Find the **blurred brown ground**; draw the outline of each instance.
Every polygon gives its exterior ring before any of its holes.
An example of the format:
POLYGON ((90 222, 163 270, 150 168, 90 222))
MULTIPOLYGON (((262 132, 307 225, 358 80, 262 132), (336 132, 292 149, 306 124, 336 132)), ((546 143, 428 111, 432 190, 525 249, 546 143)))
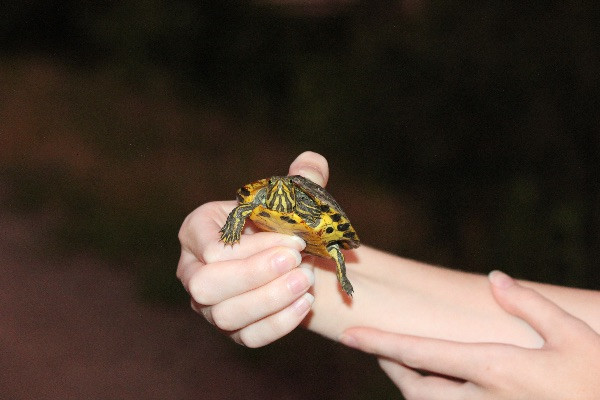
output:
POLYGON ((262 174, 244 166, 253 165, 273 171, 286 168, 295 155, 276 151, 270 159, 261 158, 261 153, 239 157, 232 147, 216 150, 232 128, 220 122, 218 114, 201 123, 202 150, 186 151, 179 133, 197 131, 198 124, 192 111, 179 112, 171 97, 154 101, 117 88, 102 80, 82 78, 51 62, 34 59, 3 64, 0 85, 0 241, 0 397, 10 399, 228 399, 387 398, 398 391, 377 367, 373 359, 301 330, 263 349, 245 349, 229 341, 181 302, 165 301, 171 294, 177 261, 177 228, 187 212, 205 201, 233 197, 235 182, 262 174), (170 139, 149 145, 135 142, 146 133, 149 125, 170 139), (228 166, 219 172, 210 167, 216 163, 228 166), (102 124, 89 121, 100 112, 102 124))
MULTIPOLYGON (((139 301, 132 275, 87 255, 50 256, 48 239, 55 216, 37 214, 19 215, 0 209, 0 371, 0 392, 5 399, 253 399, 368 398, 386 385, 373 392, 365 378, 376 371, 374 363, 349 351, 339 352, 336 346, 306 332, 299 332, 284 341, 262 350, 244 349, 228 341, 187 308, 153 305, 139 301)), ((374 381, 385 382, 383 376, 374 381)))

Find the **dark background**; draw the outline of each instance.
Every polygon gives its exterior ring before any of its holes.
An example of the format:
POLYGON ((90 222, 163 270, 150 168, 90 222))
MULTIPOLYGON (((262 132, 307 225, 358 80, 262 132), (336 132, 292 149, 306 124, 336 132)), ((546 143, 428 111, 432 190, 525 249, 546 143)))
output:
MULTIPOLYGON (((319 1, 272 2, 135 0, 94 2, 90 1, 4 1, 0 14, 0 180, 4 220, 5 285, 14 289, 14 298, 40 296, 40 283, 53 279, 58 310, 71 310, 79 317, 88 314, 75 304, 91 293, 120 299, 92 324, 107 325, 106 344, 131 328, 129 313, 160 313, 138 321, 140 332, 118 340, 145 340, 150 354, 160 342, 164 358, 147 360, 131 352, 131 359, 78 369, 71 378, 83 382, 70 392, 63 386, 39 390, 52 399, 71 395, 128 397, 121 387, 147 387, 149 397, 159 385, 174 385, 156 398, 224 397, 271 398, 385 398, 399 395, 371 359, 304 332, 296 332, 276 344, 257 350, 240 349, 223 338, 187 309, 187 297, 174 276, 178 255, 177 231, 186 214, 205 201, 233 198, 239 185, 267 176, 286 173, 290 162, 303 150, 319 151, 331 162, 330 190, 350 216, 363 242, 404 256, 459 269, 486 273, 495 267, 525 279, 597 289, 600 285, 597 261, 600 257, 600 43, 599 10, 595 2, 477 2, 408 0, 403 2, 319 1), (127 297, 93 290, 121 277, 127 297), (212 377, 234 372, 236 364, 250 379, 217 382, 212 377), (125 378, 117 369, 134 371, 142 365, 157 374, 125 378), (163 342, 147 332, 179 332, 163 342), (158 379, 166 370, 179 380, 158 379), (89 277, 78 284, 69 281, 79 274, 89 277), (174 314, 182 319, 165 329, 174 314), (60 297, 68 289, 81 294, 60 297), (31 283, 31 294, 18 288, 31 283), (208 368, 226 357, 220 368, 208 368), (118 309, 124 318, 112 319, 118 309)), ((104 360, 102 350, 75 353, 67 347, 55 367, 63 371, 75 359, 84 364, 104 360)), ((23 335, 15 329, 14 340, 44 336, 49 328, 29 312, 30 324, 23 335)), ((48 384, 49 377, 30 376, 31 384, 14 395, 26 397, 48 384)), ((40 309, 49 323, 72 333, 84 328, 48 317, 57 310, 40 309)), ((53 353, 33 351, 26 363, 46 368, 53 353)), ((25 376, 16 372, 4 389, 9 392, 25 376)), ((4 332, 4 349, 20 349, 4 332)))

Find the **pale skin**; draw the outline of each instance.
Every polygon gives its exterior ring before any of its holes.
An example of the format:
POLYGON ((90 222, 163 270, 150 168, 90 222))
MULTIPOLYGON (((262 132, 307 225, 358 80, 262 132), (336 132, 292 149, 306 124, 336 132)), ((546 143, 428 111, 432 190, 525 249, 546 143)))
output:
MULTIPOLYGON (((186 218, 179 233, 182 249, 177 275, 192 298, 192 308, 236 342, 251 347, 263 346, 284 336, 299 325, 325 336, 379 356, 382 368, 399 387, 407 399, 443 399, 590 398, 600 392, 600 337, 600 292, 526 282, 522 282, 501 288, 489 284, 487 277, 432 266, 395 256, 364 245, 353 251, 344 251, 348 276, 356 290, 351 301, 339 288, 331 260, 301 255, 304 244, 299 238, 268 232, 259 232, 248 222, 238 245, 224 246, 219 240, 219 232, 228 214, 236 205, 235 201, 205 203, 186 218), (409 367, 461 378, 460 382, 439 377, 423 377, 409 367), (456 397, 447 397, 448 389, 456 397)), ((328 179, 327 161, 317 153, 305 152, 290 165, 289 175, 302 175, 325 187, 328 179)))
POLYGON ((538 349, 526 349, 515 345, 492 343, 465 343, 392 333, 370 328, 350 328, 340 337, 341 343, 377 355, 381 367, 401 390, 407 399, 441 399, 445 400, 462 399, 597 399, 600 394, 598 379, 600 368, 600 337, 588 324, 568 313, 532 289, 520 285, 511 278, 497 270, 490 275, 492 293, 498 303, 508 312, 529 323, 544 339, 545 343, 538 349), (417 370, 432 372, 438 375, 420 374, 417 370), (445 376, 461 379, 450 379, 445 376))

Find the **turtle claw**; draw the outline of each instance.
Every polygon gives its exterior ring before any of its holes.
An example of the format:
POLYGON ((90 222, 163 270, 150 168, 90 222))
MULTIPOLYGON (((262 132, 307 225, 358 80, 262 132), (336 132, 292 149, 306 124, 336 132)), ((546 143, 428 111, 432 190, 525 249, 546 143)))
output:
POLYGON ((225 225, 221 228, 220 233, 221 233, 220 240, 226 245, 228 244, 232 246, 240 241, 241 233, 247 217, 253 210, 254 206, 250 204, 243 204, 234 208, 228 216, 225 225))
POLYGON ((241 235, 241 229, 238 227, 236 227, 238 221, 230 215, 227 220, 225 224, 220 231, 220 239, 225 245, 229 245, 233 246, 235 243, 239 243, 241 235))
POLYGON ((224 245, 230 245, 232 246, 240 241, 240 235, 235 235, 235 232, 228 231, 224 229, 221 232, 220 241, 224 243, 224 245))

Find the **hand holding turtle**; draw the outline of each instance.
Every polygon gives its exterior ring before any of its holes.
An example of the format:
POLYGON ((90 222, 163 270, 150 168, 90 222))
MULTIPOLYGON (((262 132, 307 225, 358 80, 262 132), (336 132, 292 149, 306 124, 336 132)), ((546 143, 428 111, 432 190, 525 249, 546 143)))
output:
MULTIPOLYGON (((314 298, 308 291, 315 279, 311 266, 303 264, 298 268, 302 260, 300 253, 305 247, 304 241, 295 236, 257 230, 250 223, 245 227, 240 242, 233 246, 225 245, 220 240, 219 231, 236 205, 233 201, 205 203, 190 214, 183 223, 179 235, 182 251, 177 270, 177 275, 192 298, 192 308, 231 337, 235 342, 251 347, 263 346, 278 339, 293 330, 307 316, 314 298)), ((322 185, 327 182, 328 172, 326 159, 315 153, 307 152, 300 155, 290 166, 290 174, 306 176, 322 185)))
POLYGON ((291 235, 297 235, 306 242, 305 253, 331 259, 336 263, 336 275, 341 287, 349 297, 355 291, 346 274, 345 258, 341 250, 357 248, 360 244, 359 238, 346 215, 339 205, 323 187, 300 175, 274 176, 247 184, 240 188, 237 193, 239 204, 231 212, 221 230, 221 241, 232 246, 239 242, 243 228, 247 220, 251 220, 259 228, 266 231, 279 232, 291 235))
POLYGON ((600 392, 600 384, 597 378, 600 370, 600 336, 586 323, 568 313, 532 289, 521 286, 503 273, 495 272, 490 275, 492 291, 497 302, 503 309, 530 324, 546 341, 540 349, 531 349, 507 344, 485 343, 466 343, 390 333, 368 328, 351 328, 343 334, 341 340, 348 345, 380 356, 380 365, 401 390, 407 399, 596 399, 600 392), (416 370, 423 370, 433 374, 423 375, 416 370))

